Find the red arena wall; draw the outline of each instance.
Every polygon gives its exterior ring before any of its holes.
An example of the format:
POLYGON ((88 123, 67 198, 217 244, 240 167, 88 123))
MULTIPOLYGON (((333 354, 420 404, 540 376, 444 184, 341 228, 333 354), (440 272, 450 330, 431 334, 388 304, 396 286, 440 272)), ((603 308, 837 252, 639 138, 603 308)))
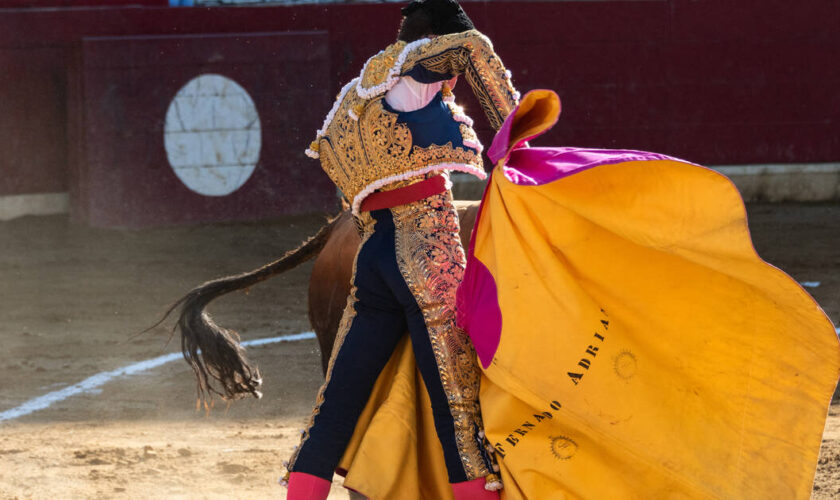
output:
MULTIPOLYGON (((102 2, 93 7, 0 9, 0 151, 0 196, 71 192, 71 210, 77 220, 108 227, 263 217, 335 209, 334 191, 315 162, 302 155, 341 84, 356 75, 366 59, 395 38, 400 4, 345 4, 259 7, 169 8, 154 2, 102 2), (247 91, 260 117, 262 142, 257 165, 242 187, 227 196, 205 196, 185 187, 172 168, 164 144, 167 110, 178 90, 196 76, 207 73, 225 75, 247 91)), ((819 0, 794 4, 776 0, 656 0, 583 2, 463 2, 476 25, 490 36, 521 90, 550 87, 560 93, 565 108, 560 123, 543 141, 553 144, 653 150, 707 164, 815 163, 840 161, 840 64, 840 2, 819 0)), ((474 115, 479 109, 462 85, 456 91, 474 115)), ((485 143, 492 137, 487 129, 478 131, 485 143)))
POLYGON ((70 185, 75 216, 97 226, 129 225, 134 226, 226 219, 250 219, 331 209, 335 206, 335 188, 314 164, 294 153, 322 123, 315 113, 307 112, 307 103, 329 102, 329 78, 321 68, 329 66, 326 32, 84 38, 81 45, 81 94, 78 105, 80 139, 70 146, 80 146, 70 185), (199 75, 190 88, 182 88, 199 75))

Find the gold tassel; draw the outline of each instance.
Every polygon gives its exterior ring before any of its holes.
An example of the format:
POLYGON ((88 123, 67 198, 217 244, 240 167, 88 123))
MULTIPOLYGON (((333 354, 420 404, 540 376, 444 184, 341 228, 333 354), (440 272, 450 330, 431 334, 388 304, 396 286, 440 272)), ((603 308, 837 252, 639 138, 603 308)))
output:
POLYGON ((497 491, 503 488, 502 482, 500 477, 496 474, 488 474, 485 478, 485 490, 492 491, 497 491))

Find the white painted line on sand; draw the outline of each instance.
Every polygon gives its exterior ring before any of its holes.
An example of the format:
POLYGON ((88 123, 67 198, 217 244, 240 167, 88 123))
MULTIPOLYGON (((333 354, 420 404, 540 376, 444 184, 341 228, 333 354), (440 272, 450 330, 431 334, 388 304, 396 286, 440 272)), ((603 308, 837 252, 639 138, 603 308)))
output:
MULTIPOLYGON (((15 419, 47 408, 53 404, 78 394, 94 392, 100 387, 115 378, 136 375, 155 368, 178 359, 183 359, 181 352, 164 355, 147 360, 131 364, 115 370, 99 373, 75 384, 30 400, 14 408, 0 412, 0 422, 15 419)), ((314 332, 304 332, 297 334, 245 341, 240 344, 246 346, 260 346, 274 343, 312 339, 316 337, 314 332)))

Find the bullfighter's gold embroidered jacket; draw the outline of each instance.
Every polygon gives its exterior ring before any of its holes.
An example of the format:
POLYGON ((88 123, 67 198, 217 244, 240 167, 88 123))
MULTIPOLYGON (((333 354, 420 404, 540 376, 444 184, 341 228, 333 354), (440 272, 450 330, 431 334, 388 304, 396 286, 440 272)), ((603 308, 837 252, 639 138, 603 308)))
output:
POLYGON ((518 102, 519 95, 512 85, 510 75, 495 52, 489 39, 475 29, 463 32, 422 39, 409 43, 398 41, 369 59, 364 66, 360 75, 342 88, 315 139, 306 152, 309 157, 320 158, 322 167, 351 203, 353 213, 358 214, 360 206, 365 197, 376 190, 404 180, 443 170, 461 171, 485 178, 481 157, 482 147, 472 127, 472 121, 455 102, 447 86, 427 106, 416 111, 400 112, 390 108, 384 98, 386 92, 395 85, 401 76, 409 76, 423 83, 447 80, 462 74, 476 96, 492 127, 497 130, 518 102))

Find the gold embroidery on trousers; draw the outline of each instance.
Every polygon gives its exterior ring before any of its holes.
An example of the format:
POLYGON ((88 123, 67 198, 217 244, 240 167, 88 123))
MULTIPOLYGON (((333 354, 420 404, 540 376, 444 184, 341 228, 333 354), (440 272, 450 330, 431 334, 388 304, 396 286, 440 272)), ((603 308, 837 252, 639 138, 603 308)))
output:
POLYGON ((463 275, 466 260, 460 240, 457 214, 451 202, 451 193, 446 192, 420 201, 392 208, 395 230, 395 247, 398 267, 423 314, 441 380, 454 422, 455 439, 463 467, 468 479, 484 477, 492 473, 492 465, 486 462, 477 432, 483 428, 478 400, 480 374, 474 350, 464 331, 455 326, 455 293, 463 275))

